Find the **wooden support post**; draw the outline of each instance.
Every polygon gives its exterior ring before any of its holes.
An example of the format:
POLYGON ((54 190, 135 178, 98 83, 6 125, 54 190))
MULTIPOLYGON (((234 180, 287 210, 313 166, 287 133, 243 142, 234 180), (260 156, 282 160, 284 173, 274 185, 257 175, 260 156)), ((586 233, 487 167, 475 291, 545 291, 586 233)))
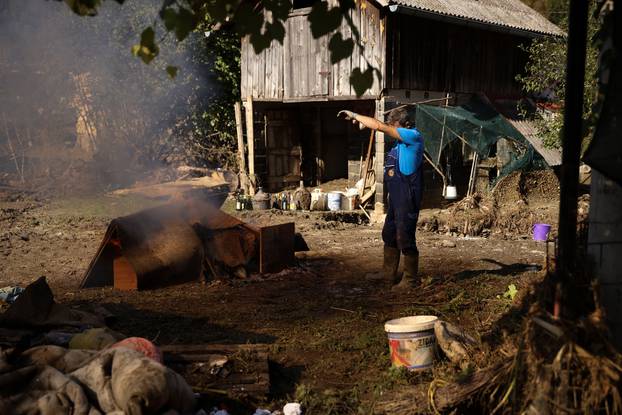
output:
POLYGON ((248 191, 248 184, 246 168, 245 151, 243 133, 242 115, 241 106, 240 102, 236 102, 234 106, 238 149, 238 159, 239 173, 240 185, 246 194, 248 191))
MULTIPOLYGON (((576 295, 578 291, 569 289, 569 285, 575 282, 576 256, 577 200, 579 168, 583 128, 583 103, 588 16, 589 10, 588 2, 577 0, 571 0, 569 7, 569 19, 564 121, 562 132, 562 143, 563 147, 560 177, 560 195, 557 260, 555 276, 559 285, 560 298, 556 298, 557 311, 563 306, 561 313, 567 316, 572 307, 578 303, 567 295, 576 295)), ((556 312, 555 317, 560 317, 556 312)))
POLYGON ((475 182, 477 175, 477 169, 478 159, 479 157, 477 152, 474 152, 472 163, 469 180, 467 191, 467 197, 471 196, 474 192, 475 186, 475 182))
POLYGON ((248 96, 247 100, 245 104, 246 114, 247 140, 248 148, 248 171, 250 183, 249 184, 249 193, 254 196, 255 190, 255 186, 256 180, 255 176, 254 143, 254 116, 252 96, 248 96))
MULTIPOLYGON (((375 166, 376 172, 375 176, 376 182, 375 189, 375 193, 374 216, 384 213, 385 208, 386 192, 383 180, 384 171, 385 149, 385 134, 379 131, 376 133, 375 148, 375 160, 378 160, 375 166)), ((382 97, 375 101, 375 118, 384 121, 385 107, 386 106, 385 97, 382 97)))

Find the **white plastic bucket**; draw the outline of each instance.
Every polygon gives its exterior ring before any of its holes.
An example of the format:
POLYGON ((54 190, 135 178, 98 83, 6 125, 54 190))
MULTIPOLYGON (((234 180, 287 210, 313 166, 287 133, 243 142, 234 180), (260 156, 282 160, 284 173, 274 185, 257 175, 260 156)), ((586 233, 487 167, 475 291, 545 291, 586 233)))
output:
POLYGON ((316 187, 311 194, 311 210, 323 211, 327 209, 327 194, 320 189, 316 187))
POLYGON ((391 359, 393 367, 405 367, 411 370, 424 370, 432 367, 434 354, 436 345, 436 340, 434 332, 434 324, 439 319, 435 316, 410 316, 391 320, 385 323, 385 330, 388 336, 391 359))
POLYGON ((338 192, 330 192, 327 197, 328 205, 328 209, 332 211, 337 211, 341 209, 341 202, 343 195, 342 193, 338 192))
POLYGON ((446 188, 445 195, 445 199, 452 200, 456 199, 457 197, 457 188, 454 186, 447 186, 446 188))

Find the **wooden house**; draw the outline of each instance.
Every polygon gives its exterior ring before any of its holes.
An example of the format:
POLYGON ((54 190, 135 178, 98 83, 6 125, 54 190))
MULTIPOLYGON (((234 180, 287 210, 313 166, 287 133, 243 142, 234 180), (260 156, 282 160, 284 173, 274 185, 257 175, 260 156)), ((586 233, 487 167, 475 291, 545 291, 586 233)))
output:
MULTIPOLYGON (((274 191, 297 184, 302 178, 308 186, 339 178, 357 179, 361 166, 361 155, 368 142, 369 132, 356 130, 351 124, 335 119, 338 110, 349 109, 364 114, 378 117, 399 103, 418 102, 451 96, 452 100, 475 93, 484 94, 492 99, 521 97, 521 91, 515 77, 524 70, 527 55, 520 47, 535 37, 563 35, 561 30, 519 0, 356 0, 349 17, 358 30, 361 45, 356 45, 351 56, 331 65, 328 47, 329 35, 314 40, 307 19, 311 9, 308 1, 299 4, 297 0, 286 22, 286 34, 282 44, 276 41, 260 53, 255 52, 247 37, 242 40, 241 65, 241 98, 245 104, 249 143, 253 155, 249 160, 249 170, 266 189, 274 191), (370 61, 381 73, 362 96, 357 96, 349 81, 352 69, 366 70, 370 61)), ((383 202, 382 167, 385 151, 385 138, 378 134, 375 143, 376 203, 383 202)), ((353 37, 352 30, 344 20, 340 29, 344 39, 353 37)), ((332 7, 338 0, 328 0, 332 7)))

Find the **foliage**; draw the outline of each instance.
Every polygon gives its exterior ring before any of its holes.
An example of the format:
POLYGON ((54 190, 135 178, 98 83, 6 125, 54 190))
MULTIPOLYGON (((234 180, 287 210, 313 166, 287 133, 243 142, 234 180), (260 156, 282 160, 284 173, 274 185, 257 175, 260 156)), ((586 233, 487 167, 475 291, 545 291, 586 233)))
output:
MULTIPOLYGON (((566 76, 566 59, 567 37, 549 37, 535 40, 525 49, 529 56, 525 74, 517 77, 525 92, 539 96, 545 93, 550 100, 563 104, 565 98, 566 76)), ((592 110, 597 93, 597 83, 596 74, 598 63, 598 50, 594 40, 600 24, 600 20, 596 12, 595 4, 592 0, 590 18, 588 24, 588 47, 586 53, 584 96, 584 108, 583 112, 585 123, 584 137, 589 137, 593 124, 592 110)), ((563 109, 558 112, 540 112, 537 124, 546 147, 561 148, 561 132, 563 124, 563 109)), ((558 23, 562 29, 567 30, 567 12, 568 2, 563 5, 563 13, 557 11, 558 23)))
MULTIPOLYGON (((292 7, 292 0, 265 0, 260 3, 250 0, 162 0, 159 16, 167 33, 173 33, 178 41, 186 39, 190 34, 204 26, 207 21, 214 30, 229 28, 240 37, 248 36, 251 44, 258 53, 267 48, 276 40, 282 44, 285 36, 285 22, 292 7)), ((331 8, 326 1, 315 1, 308 18, 314 38, 330 36, 328 44, 332 64, 350 56, 356 43, 363 49, 360 33, 348 13, 355 5, 354 0, 339 0, 339 4, 331 8), (352 38, 344 39, 339 29, 344 20, 351 30, 352 38)), ((151 25, 142 31, 140 42, 132 47, 132 53, 148 63, 160 54, 155 25, 151 25)), ((367 61, 367 69, 354 68, 350 78, 350 83, 359 96, 371 87, 374 75, 380 78, 380 71, 375 62, 367 61)), ((71 9, 79 15, 96 15, 103 0, 65 0, 71 9)), ((169 74, 174 73, 173 68, 168 68, 169 74)), ((122 4, 125 0, 113 0, 122 4)))
POLYGON ((513 301, 515 297, 518 292, 517 288, 516 288, 515 284, 509 284, 508 287, 507 291, 503 294, 503 297, 513 301))
MULTIPOLYGON (((191 35, 184 44, 171 39, 159 39, 163 60, 154 60, 148 67, 128 53, 141 29, 158 19, 159 5, 149 0, 135 0, 124 5, 102 8, 96 17, 87 19, 76 17, 61 3, 42 6, 40 1, 2 0, 0 8, 0 49, 3 53, 3 63, 9 63, 0 80, 0 110, 10 122, 31 135, 19 151, 35 153, 45 151, 46 161, 40 165, 31 162, 30 177, 45 176, 61 177, 66 172, 82 171, 85 178, 77 181, 86 184, 123 186, 143 178, 145 172, 161 165, 186 139, 181 133, 191 111, 204 111, 207 102, 204 98, 208 89, 207 63, 192 61, 205 36, 191 35), (67 164, 67 158, 82 160, 67 164), (176 66, 185 69, 176 73, 176 66), (171 63, 167 69, 165 61, 171 63)), ((143 38, 158 36, 146 33, 143 38)))
POLYGON ((233 106, 239 95, 240 85, 240 55, 239 40, 235 32, 228 28, 214 32, 207 31, 210 23, 207 22, 199 26, 198 31, 207 33, 207 38, 200 55, 205 59, 208 58, 209 68, 214 81, 218 81, 218 87, 211 90, 209 102, 206 108, 198 108, 193 114, 191 135, 195 137, 194 146, 192 153, 195 159, 193 164, 201 164, 202 159, 215 162, 218 166, 228 168, 234 166, 236 162, 236 148, 237 144, 235 119, 233 110, 233 106))

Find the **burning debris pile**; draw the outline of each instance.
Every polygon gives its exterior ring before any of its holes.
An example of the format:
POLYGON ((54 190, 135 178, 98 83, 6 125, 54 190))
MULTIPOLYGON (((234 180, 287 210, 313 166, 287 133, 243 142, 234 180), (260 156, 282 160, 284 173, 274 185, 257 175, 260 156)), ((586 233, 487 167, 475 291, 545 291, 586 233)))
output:
POLYGON ((167 204, 113 220, 108 228, 98 251, 91 263, 81 284, 83 288, 112 285, 119 289, 128 290, 151 288, 189 281, 194 281, 231 275, 246 275, 250 272, 278 272, 294 263, 294 243, 295 235, 293 223, 267 226, 251 226, 215 208, 215 201, 194 200, 167 204))

